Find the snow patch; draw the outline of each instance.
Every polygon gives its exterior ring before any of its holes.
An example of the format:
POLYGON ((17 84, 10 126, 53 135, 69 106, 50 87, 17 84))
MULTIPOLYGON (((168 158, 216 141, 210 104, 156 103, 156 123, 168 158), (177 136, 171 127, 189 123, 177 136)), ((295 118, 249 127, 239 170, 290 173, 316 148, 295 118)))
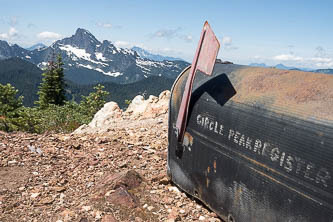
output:
POLYGON ((79 58, 81 59, 90 60, 90 56, 92 56, 84 50, 86 49, 82 49, 74 47, 70 45, 66 45, 58 47, 62 50, 66 51, 68 56, 71 56, 69 55, 73 54, 79 58))
POLYGON ((94 70, 92 69, 94 69, 91 65, 87 65, 79 64, 77 65, 88 69, 94 70))
POLYGON ((99 52, 98 54, 96 51, 95 55, 97 59, 105 62, 108 60, 103 56, 103 54, 99 52))
POLYGON ((123 75, 123 73, 117 72, 102 72, 105 74, 110 76, 117 77, 123 75))
POLYGON ((31 57, 27 55, 26 54, 25 58, 30 59, 31 59, 31 57))

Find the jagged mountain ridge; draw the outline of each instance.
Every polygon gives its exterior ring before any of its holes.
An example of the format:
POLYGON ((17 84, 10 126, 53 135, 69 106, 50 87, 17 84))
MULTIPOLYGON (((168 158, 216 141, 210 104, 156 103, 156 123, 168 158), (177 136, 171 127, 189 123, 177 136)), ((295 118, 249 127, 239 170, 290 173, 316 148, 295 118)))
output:
POLYGON ((38 44, 34 44, 33 46, 26 48, 27 50, 32 51, 36 49, 38 50, 48 47, 42 43, 36 43, 38 44))
POLYGON ((45 67, 48 61, 52 59, 57 54, 61 54, 64 64, 66 78, 80 84, 89 84, 99 82, 114 82, 124 84, 139 81, 150 76, 162 76, 174 79, 189 63, 182 61, 156 61, 140 57, 134 50, 117 47, 107 40, 101 42, 94 37, 89 31, 79 28, 74 35, 57 41, 50 46, 45 48, 40 48, 30 51, 17 45, 10 45, 4 41, 0 41, 0 59, 15 57, 19 57, 35 64, 41 68, 45 67), (84 73, 85 78, 80 78, 80 73, 84 73))
POLYGON ((141 48, 136 46, 135 46, 130 49, 136 52, 137 52, 140 57, 145 58, 156 61, 162 61, 166 60, 171 61, 184 61, 184 60, 180 58, 176 58, 168 56, 165 56, 157 54, 152 53, 147 50, 141 48))

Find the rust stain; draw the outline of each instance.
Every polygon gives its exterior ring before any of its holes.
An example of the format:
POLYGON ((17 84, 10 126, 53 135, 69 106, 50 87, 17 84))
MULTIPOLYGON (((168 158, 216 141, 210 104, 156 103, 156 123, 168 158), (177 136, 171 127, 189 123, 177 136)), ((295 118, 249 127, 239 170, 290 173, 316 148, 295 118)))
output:
POLYGON ((242 189, 242 188, 239 184, 235 190, 234 195, 234 203, 237 205, 241 204, 240 203, 241 198, 240 198, 243 192, 242 189))
POLYGON ((273 181, 278 184, 282 185, 291 190, 299 194, 304 197, 317 203, 321 205, 323 204, 317 200, 314 199, 308 195, 299 191, 300 190, 297 190, 278 180, 262 172, 257 170, 252 167, 249 168, 251 169, 257 173, 273 181))
POLYGON ((236 102, 248 104, 259 104, 270 110, 286 113, 299 117, 308 118, 315 118, 320 119, 333 120, 333 75, 324 74, 291 70, 283 70, 271 68, 247 67, 249 68, 240 69, 232 73, 235 85, 234 86, 237 92, 238 93, 231 99, 236 102))
POLYGON ((216 173, 216 160, 214 160, 213 165, 214 169, 214 173, 216 173))
POLYGON ((210 173, 210 167, 208 165, 207 169, 207 172, 210 173))
POLYGON ((191 147, 193 144, 193 138, 190 133, 186 132, 185 132, 183 141, 183 145, 189 147, 191 147))
POLYGON ((210 181, 207 177, 206 179, 206 186, 208 189, 210 181))

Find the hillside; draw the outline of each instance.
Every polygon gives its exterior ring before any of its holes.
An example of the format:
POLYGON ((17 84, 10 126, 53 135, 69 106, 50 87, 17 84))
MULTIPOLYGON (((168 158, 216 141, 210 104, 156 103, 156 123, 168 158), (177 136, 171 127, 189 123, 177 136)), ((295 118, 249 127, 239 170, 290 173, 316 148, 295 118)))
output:
POLYGON ((24 60, 17 58, 10 58, 12 59, 0 60, 0 83, 5 84, 9 83, 19 90, 18 96, 24 95, 23 105, 27 106, 32 106, 34 101, 38 99, 37 93, 39 84, 42 80, 42 70, 33 64, 24 60))
MULTIPOLYGON (((66 71, 65 69, 66 87, 66 95, 69 100, 74 100, 78 102, 80 101, 82 95, 87 95, 94 90, 93 89, 97 82, 105 86, 106 91, 111 92, 106 101, 115 101, 122 107, 126 106, 124 101, 132 99, 135 96, 139 94, 153 95, 157 95, 161 92, 167 89, 170 89, 173 83, 173 80, 165 77, 153 76, 146 78, 134 83, 124 85, 110 82, 97 81, 86 85, 75 83, 67 78, 66 71)), ((19 90, 19 95, 23 95, 24 99, 23 101, 25 106, 33 106, 33 102, 38 99, 37 93, 38 91, 38 87, 42 79, 42 70, 35 65, 19 58, 9 58, 11 59, 0 60, 0 83, 4 84, 9 83, 19 90)), ((84 77, 83 73, 79 73, 84 77)), ((87 73, 88 76, 91 73, 87 73)))

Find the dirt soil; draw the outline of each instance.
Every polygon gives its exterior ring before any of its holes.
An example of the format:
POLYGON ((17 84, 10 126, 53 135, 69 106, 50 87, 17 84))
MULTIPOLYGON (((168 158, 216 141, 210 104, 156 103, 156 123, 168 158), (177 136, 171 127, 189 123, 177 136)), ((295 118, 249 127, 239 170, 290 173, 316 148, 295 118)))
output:
POLYGON ((0 221, 54 221, 58 222, 73 221, 85 222, 90 221, 101 221, 105 222, 122 221, 221 221, 216 215, 201 204, 178 189, 166 176, 167 144, 167 117, 125 122, 117 124, 104 135, 93 135, 47 134, 41 135, 22 133, 8 133, 0 132, 0 221))

